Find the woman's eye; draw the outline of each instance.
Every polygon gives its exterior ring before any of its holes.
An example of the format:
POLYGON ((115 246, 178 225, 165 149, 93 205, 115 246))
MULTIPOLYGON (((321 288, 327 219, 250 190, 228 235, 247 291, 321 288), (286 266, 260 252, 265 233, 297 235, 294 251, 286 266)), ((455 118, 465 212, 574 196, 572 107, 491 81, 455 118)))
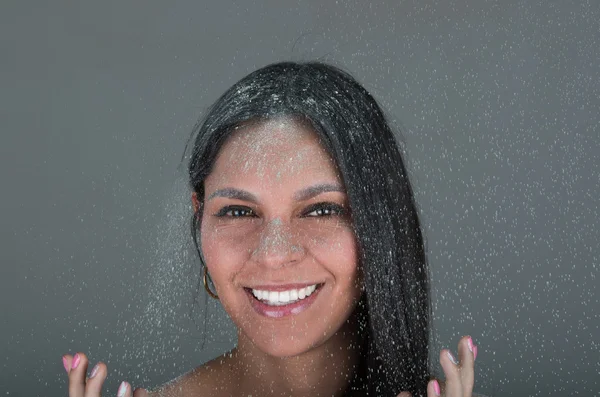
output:
POLYGON ((321 203, 309 207, 305 213, 305 216, 312 217, 318 217, 335 216, 346 215, 346 209, 338 204, 330 203, 321 203))
POLYGON ((230 217, 234 218, 247 217, 254 216, 254 213, 252 209, 246 207, 228 206, 221 209, 216 215, 218 217, 230 217))

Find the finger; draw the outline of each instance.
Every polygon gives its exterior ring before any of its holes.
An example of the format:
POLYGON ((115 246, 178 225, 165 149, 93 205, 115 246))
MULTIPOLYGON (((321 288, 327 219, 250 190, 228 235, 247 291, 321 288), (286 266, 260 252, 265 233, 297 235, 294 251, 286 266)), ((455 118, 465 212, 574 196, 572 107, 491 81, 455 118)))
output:
POLYGON ((138 388, 134 390, 133 396, 136 397, 149 397, 149 395, 147 390, 142 388, 138 388))
POLYGON ((412 397, 411 393, 409 392, 402 392, 396 397, 412 397))
POLYGON ((470 336, 464 336, 459 342, 458 349, 460 360, 460 371, 461 381, 463 389, 463 393, 465 397, 471 397, 472 392, 474 385, 474 351, 476 351, 475 346, 470 336))
POLYGON ((70 362, 69 381, 69 397, 85 397, 85 376, 87 369, 88 364, 88 360, 85 354, 78 352, 72 357, 68 355, 64 356, 67 358, 66 362, 70 362))
POLYGON ((430 397, 439 397, 441 393, 440 386, 437 380, 432 380, 428 382, 427 391, 427 396, 430 397))
POLYGON ((85 385, 85 397, 100 397, 102 393, 102 386, 106 378, 107 374, 107 368, 104 363, 98 362, 91 371, 89 376, 86 380, 85 385))
POLYGON ((444 371, 446 380, 445 389, 445 397, 463 397, 463 392, 460 374, 460 370, 458 362, 454 355, 447 349, 443 349, 440 353, 440 363, 444 371))

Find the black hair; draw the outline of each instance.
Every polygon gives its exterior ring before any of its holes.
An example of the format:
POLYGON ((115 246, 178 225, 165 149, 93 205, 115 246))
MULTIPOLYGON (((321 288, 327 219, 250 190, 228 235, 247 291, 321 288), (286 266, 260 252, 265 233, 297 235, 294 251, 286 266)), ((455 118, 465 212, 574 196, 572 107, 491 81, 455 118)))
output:
MULTIPOLYGON (((201 202, 204 197, 204 180, 210 172, 222 145, 235 129, 243 123, 281 117, 298 118, 308 122, 337 164, 348 196, 354 230, 358 242, 360 263, 364 274, 365 293, 359 307, 366 313, 365 350, 361 356, 360 365, 346 395, 396 396, 400 391, 409 391, 414 396, 425 396, 430 375, 429 360, 429 337, 431 313, 429 275, 423 238, 413 193, 398 143, 380 107, 370 93, 348 73, 336 67, 320 62, 283 62, 266 66, 251 73, 229 88, 209 109, 205 117, 195 125, 192 136, 194 142, 189 161, 189 183, 201 202)), ((198 246, 197 233, 200 217, 196 213, 192 219, 192 235, 201 260, 202 255, 198 246)))

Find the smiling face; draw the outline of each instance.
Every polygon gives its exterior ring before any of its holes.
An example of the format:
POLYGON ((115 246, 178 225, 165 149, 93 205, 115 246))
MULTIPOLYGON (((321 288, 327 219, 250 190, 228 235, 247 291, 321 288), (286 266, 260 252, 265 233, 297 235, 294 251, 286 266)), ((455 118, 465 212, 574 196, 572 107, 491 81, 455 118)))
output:
POLYGON ((320 144, 317 136, 309 127, 287 119, 278 119, 259 124, 249 124, 236 131, 223 146, 205 183, 205 198, 202 206, 194 196, 194 206, 202 211, 200 243, 205 261, 221 302, 239 329, 240 337, 249 339, 262 351, 273 356, 282 357, 298 355, 324 343, 342 327, 353 311, 361 293, 356 241, 350 218, 347 196, 334 162, 320 144))

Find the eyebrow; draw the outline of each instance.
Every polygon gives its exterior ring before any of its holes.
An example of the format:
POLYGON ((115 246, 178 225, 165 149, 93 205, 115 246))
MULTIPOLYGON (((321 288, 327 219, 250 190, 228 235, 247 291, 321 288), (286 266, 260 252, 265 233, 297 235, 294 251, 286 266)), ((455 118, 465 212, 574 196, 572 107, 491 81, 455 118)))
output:
POLYGON ((215 191, 208 197, 207 201, 208 201, 216 197, 222 197, 226 198, 235 199, 257 203, 257 198, 252 194, 244 190, 233 188, 224 188, 215 191))
MULTIPOLYGON (((337 184, 324 183, 315 185, 302 189, 294 194, 294 199, 297 201, 304 201, 326 192, 337 192, 346 193, 343 187, 337 184)), ((229 187, 217 190, 210 195, 207 200, 208 201, 216 197, 221 197, 257 203, 258 201, 257 197, 251 193, 244 190, 229 187)))
POLYGON ((325 184, 319 184, 305 188, 299 191, 294 194, 294 199, 297 201, 302 201, 307 200, 325 192, 337 192, 346 193, 343 187, 337 184, 323 183, 325 184))

